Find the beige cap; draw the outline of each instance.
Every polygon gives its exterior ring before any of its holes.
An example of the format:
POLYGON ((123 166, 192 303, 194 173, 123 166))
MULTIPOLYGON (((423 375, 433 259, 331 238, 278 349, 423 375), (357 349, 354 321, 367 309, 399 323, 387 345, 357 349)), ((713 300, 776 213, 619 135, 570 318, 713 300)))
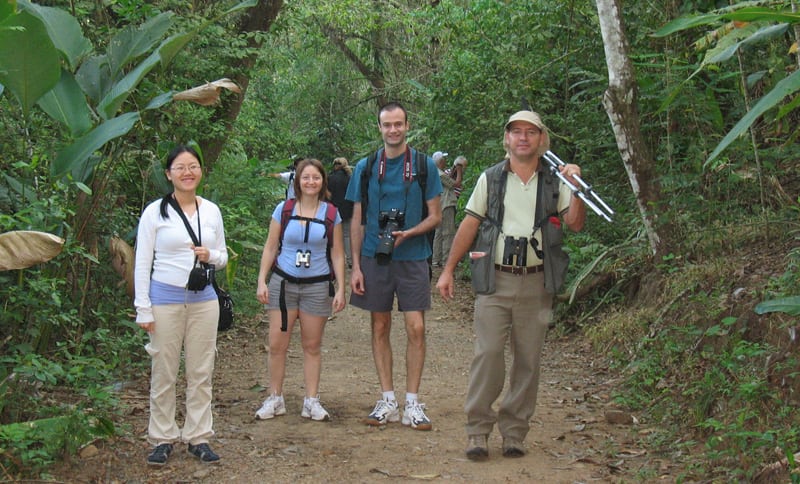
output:
POLYGON ((508 129, 510 124, 516 121, 524 121, 529 123, 544 131, 546 130, 546 127, 538 114, 532 111, 518 111, 510 117, 508 121, 505 125, 505 129, 508 129))
POLYGON ((538 157, 542 155, 550 149, 550 141, 548 131, 538 114, 532 111, 522 110, 524 111, 519 111, 513 114, 505 125, 505 130, 508 130, 510 124, 516 121, 523 121, 532 124, 541 130, 543 138, 540 143, 537 153, 538 157))

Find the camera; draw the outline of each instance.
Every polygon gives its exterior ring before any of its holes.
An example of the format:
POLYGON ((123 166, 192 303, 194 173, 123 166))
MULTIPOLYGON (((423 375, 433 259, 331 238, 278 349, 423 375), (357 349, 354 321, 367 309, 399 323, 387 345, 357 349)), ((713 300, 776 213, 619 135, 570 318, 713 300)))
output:
POLYGON ((380 230, 378 244, 376 251, 376 257, 378 265, 388 265, 391 259, 394 247, 396 237, 391 233, 402 229, 404 225, 404 221, 405 213, 396 209, 391 209, 390 211, 379 211, 379 226, 380 230))
POLYGON ((197 291, 201 291, 213 281, 213 266, 203 263, 199 263, 191 270, 188 281, 186 286, 188 290, 197 291))
POLYGON ((527 264, 527 249, 528 239, 524 237, 516 238, 507 235, 504 240, 504 248, 502 261, 503 265, 511 266, 515 265, 521 267, 525 267, 527 264))
POLYGON ((298 267, 304 266, 305 268, 309 268, 311 263, 311 251, 309 250, 303 251, 299 248, 296 253, 296 257, 295 266, 298 267))

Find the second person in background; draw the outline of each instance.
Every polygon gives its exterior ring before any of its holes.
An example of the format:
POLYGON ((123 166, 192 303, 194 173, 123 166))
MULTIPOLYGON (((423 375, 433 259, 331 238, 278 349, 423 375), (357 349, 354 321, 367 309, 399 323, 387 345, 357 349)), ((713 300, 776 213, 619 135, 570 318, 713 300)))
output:
POLYGON ((257 298, 269 311, 269 357, 268 362, 270 394, 256 413, 257 419, 269 419, 286 413, 283 391, 288 346, 295 321, 299 318, 304 361, 305 398, 300 416, 319 421, 331 418, 319 401, 319 387, 321 371, 321 347, 325 324, 332 313, 341 311, 345 305, 345 263, 341 219, 335 206, 325 201, 327 195, 327 175, 321 162, 315 159, 304 159, 297 164, 294 186, 296 198, 279 203, 272 215, 267 239, 263 250, 258 279, 257 298), (336 286, 332 282, 331 274, 335 274, 336 286))

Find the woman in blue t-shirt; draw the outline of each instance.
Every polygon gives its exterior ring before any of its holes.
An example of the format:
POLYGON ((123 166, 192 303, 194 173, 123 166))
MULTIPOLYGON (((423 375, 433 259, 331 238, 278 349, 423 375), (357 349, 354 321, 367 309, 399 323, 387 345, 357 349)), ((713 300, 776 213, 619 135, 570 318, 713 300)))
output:
POLYGON ((299 318, 304 360, 305 396, 301 416, 319 421, 329 420, 329 414, 319 402, 319 385, 321 370, 321 345, 325 325, 331 313, 341 311, 345 305, 345 258, 341 218, 336 211, 332 234, 333 240, 329 248, 326 224, 328 209, 327 175, 321 162, 315 159, 306 159, 298 162, 294 184, 296 199, 279 203, 273 212, 267 239, 263 250, 258 278, 257 299, 267 307, 269 318, 269 357, 268 362, 270 394, 256 413, 257 419, 269 419, 286 413, 282 390, 285 373, 287 351, 295 321, 299 318), (282 217, 286 203, 291 204, 291 216, 282 228, 282 217), (331 290, 331 268, 335 276, 335 288, 331 290))

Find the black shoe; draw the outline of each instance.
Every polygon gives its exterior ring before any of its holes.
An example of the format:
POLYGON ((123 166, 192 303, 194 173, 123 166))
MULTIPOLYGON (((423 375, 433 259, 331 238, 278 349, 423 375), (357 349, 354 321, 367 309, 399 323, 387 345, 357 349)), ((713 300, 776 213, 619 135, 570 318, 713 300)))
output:
POLYGON ((168 443, 157 445, 149 455, 147 459, 147 464, 155 466, 161 466, 165 465, 173 449, 173 445, 168 443))
POLYGON ((220 460, 220 458, 217 454, 212 451, 207 443, 203 443, 196 445, 188 444, 188 452, 193 455, 200 459, 201 462, 206 463, 214 463, 220 460))

